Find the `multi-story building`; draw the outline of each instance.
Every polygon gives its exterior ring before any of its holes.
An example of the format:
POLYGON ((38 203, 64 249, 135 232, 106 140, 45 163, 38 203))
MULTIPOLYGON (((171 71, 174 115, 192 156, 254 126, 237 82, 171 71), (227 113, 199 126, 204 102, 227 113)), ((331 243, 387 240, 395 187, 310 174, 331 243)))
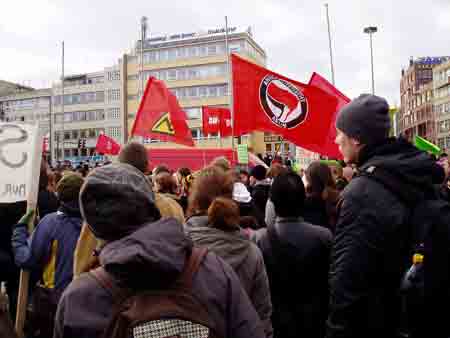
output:
POLYGON ((23 91, 5 96, 0 97, 0 120, 5 122, 20 121, 30 123, 38 123, 42 136, 46 136, 50 131, 51 98, 51 89, 30 90, 23 91))
POLYGON ((53 86, 53 145, 54 159, 62 159, 64 147, 64 160, 78 160, 82 157, 95 155, 96 138, 102 133, 113 138, 120 143, 124 143, 123 124, 124 115, 121 109, 122 85, 119 66, 113 66, 98 72, 64 77, 64 101, 62 106, 62 88, 60 83, 53 86), (64 108, 64 117, 62 113, 64 108))
POLYGON ((400 86, 401 105, 399 115, 399 132, 409 140, 413 140, 415 136, 421 136, 432 142, 436 142, 436 128, 435 117, 433 111, 433 68, 449 59, 448 57, 423 57, 416 59, 410 59, 408 70, 402 70, 402 76, 400 86))
MULTIPOLYGON (((225 29, 219 29, 205 32, 177 34, 150 38, 144 41, 142 72, 140 61, 140 51, 141 41, 137 42, 134 52, 123 56, 121 63, 122 75, 126 82, 124 86, 125 100, 122 106, 128 117, 128 125, 124 130, 130 130, 137 110, 142 90, 140 83, 142 76, 145 82, 151 75, 164 81, 178 98, 180 104, 188 115, 188 124, 197 147, 231 147, 231 137, 219 140, 217 135, 202 135, 201 106, 229 107, 230 101, 228 86, 229 78, 225 40, 225 29)), ((265 66, 266 60, 266 53, 253 38, 250 30, 242 32, 230 27, 228 37, 230 52, 235 52, 255 63, 265 66)), ((257 132, 241 138, 243 143, 247 143, 252 151, 261 153, 265 151, 263 133, 257 132)), ((143 140, 150 147, 178 147, 178 145, 160 142, 156 140, 143 140)))
POLYGON ((448 154, 450 150, 450 60, 433 68, 433 79, 434 101, 434 112, 436 120, 437 138, 437 143, 440 148, 445 150, 448 154))
POLYGON ((0 97, 9 95, 28 91, 33 90, 33 88, 14 83, 2 80, 0 80, 0 97))

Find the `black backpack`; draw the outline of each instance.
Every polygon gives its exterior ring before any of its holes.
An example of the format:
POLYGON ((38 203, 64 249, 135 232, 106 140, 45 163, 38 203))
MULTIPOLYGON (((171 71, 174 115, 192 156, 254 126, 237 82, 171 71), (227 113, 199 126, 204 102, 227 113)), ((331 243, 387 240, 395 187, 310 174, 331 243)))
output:
POLYGON ((360 175, 368 177, 378 182, 395 195, 409 208, 410 213, 405 224, 404 234, 407 238, 407 254, 406 260, 410 263, 404 266, 405 273, 399 287, 399 293, 402 304, 401 325, 399 335, 402 337, 417 338, 427 337, 446 338, 450 337, 450 325, 447 321, 447 308, 450 302, 450 204, 439 197, 438 191, 432 192, 423 192, 414 187, 406 186, 401 179, 381 168, 373 166, 369 166, 361 171, 360 175), (423 255, 423 263, 412 269, 412 259, 415 254, 423 255))

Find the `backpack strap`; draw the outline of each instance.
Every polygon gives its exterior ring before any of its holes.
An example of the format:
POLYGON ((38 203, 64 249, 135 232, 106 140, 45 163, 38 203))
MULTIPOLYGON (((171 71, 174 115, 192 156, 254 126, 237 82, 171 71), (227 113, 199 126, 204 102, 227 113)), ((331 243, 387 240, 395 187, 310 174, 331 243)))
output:
POLYGON ((90 271, 89 270, 89 274, 108 292, 117 303, 120 303, 130 293, 125 289, 123 289, 118 286, 112 278, 110 274, 102 267, 99 267, 95 269, 90 271))
POLYGON ((193 246, 191 254, 189 258, 186 263, 181 276, 179 280, 185 287, 190 288, 192 287, 193 278, 195 274, 198 270, 203 260, 206 256, 208 252, 207 248, 203 247, 199 248, 193 246))

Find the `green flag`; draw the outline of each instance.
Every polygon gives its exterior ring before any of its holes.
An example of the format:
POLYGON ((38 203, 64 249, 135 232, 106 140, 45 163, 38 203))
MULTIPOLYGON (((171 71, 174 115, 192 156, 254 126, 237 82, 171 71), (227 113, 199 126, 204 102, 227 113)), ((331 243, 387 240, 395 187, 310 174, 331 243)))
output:
POLYGON ((429 152, 437 156, 441 153, 441 149, 436 145, 423 138, 419 136, 416 136, 415 139, 415 145, 418 149, 429 152))

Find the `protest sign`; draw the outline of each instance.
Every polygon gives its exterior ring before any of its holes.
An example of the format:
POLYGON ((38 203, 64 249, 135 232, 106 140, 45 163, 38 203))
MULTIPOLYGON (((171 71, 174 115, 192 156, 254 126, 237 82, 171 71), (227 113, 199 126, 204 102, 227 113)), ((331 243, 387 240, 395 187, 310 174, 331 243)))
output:
MULTIPOLYGON (((20 201, 27 201, 27 210, 36 209, 38 191, 42 146, 42 137, 40 137, 38 126, 32 125, 13 123, 0 123, 0 203, 12 203, 20 201)), ((29 272, 21 270, 20 282, 17 306, 16 323, 16 331, 19 337, 24 337, 23 331, 26 309, 28 302, 29 272)))
POLYGON ((238 154, 238 163, 241 164, 248 164, 249 160, 248 151, 248 146, 245 144, 241 144, 239 145, 238 146, 237 152, 238 154))
POLYGON ((42 143, 39 139, 38 130, 38 126, 12 123, 0 123, 0 203, 10 203, 22 201, 36 202, 38 185, 42 143))

